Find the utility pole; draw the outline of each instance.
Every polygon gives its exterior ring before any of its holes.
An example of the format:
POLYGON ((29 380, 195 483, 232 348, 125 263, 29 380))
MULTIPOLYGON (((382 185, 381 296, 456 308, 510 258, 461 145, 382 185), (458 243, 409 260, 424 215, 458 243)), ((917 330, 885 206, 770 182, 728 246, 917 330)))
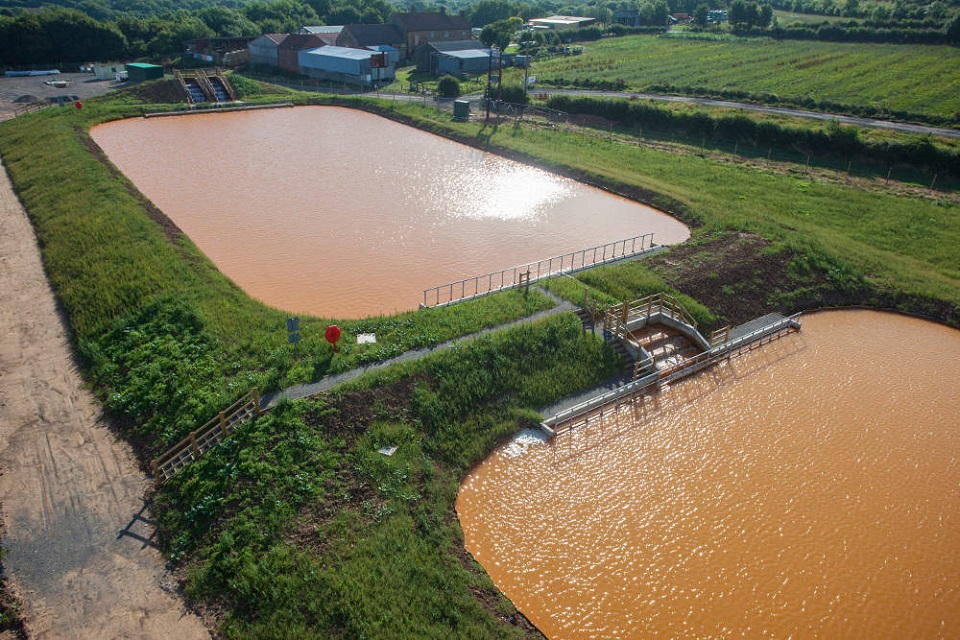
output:
POLYGON ((486 96, 486 120, 489 121, 490 113, 491 85, 491 80, 493 52, 493 47, 491 44, 489 48, 488 67, 488 74, 486 96))

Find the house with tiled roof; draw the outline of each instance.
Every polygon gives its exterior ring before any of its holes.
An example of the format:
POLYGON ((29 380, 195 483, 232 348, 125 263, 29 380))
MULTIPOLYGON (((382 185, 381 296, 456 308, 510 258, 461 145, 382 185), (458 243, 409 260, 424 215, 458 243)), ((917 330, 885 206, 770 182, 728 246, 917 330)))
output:
POLYGON ((449 14, 445 11, 435 12, 394 13, 391 19, 391 24, 395 25, 404 36, 404 47, 408 57, 413 56, 414 51, 420 46, 428 43, 462 41, 472 39, 471 27, 462 14, 449 14))

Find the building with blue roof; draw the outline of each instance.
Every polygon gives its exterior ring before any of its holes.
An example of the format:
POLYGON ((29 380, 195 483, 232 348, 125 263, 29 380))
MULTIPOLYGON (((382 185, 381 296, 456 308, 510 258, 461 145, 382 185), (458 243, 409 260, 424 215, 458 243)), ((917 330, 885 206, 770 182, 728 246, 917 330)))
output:
POLYGON ((368 48, 358 49, 336 46, 324 46, 299 52, 298 59, 301 73, 309 77, 336 82, 344 82, 361 85, 369 85, 392 82, 395 77, 396 62, 391 62, 390 51, 375 51, 368 48))

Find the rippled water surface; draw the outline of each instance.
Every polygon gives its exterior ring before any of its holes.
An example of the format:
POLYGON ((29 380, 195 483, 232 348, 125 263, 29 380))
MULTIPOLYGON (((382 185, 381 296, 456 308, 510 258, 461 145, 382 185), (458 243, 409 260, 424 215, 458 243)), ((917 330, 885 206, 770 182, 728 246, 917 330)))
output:
POLYGON ((529 432, 490 456, 464 481, 456 504, 469 549, 503 591, 547 636, 559 638, 703 638, 707 637, 924 638, 958 637, 960 614, 960 331, 912 318, 869 311, 841 311, 804 316, 803 331, 679 384, 617 415, 546 442, 529 432))
POLYGON ((118 121, 95 127, 91 136, 137 187, 183 229, 216 266, 250 294, 277 308, 323 316, 356 317, 416 308, 426 288, 651 232, 660 245, 684 241, 690 233, 682 223, 656 210, 558 176, 461 145, 364 112, 334 107, 293 108, 118 121))

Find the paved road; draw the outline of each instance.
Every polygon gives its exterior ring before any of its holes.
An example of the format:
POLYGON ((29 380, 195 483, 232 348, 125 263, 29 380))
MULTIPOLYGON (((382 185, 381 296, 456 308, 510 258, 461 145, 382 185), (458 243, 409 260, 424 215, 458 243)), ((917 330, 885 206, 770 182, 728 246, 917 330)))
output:
POLYGON ((636 98, 683 103, 688 103, 797 117, 819 120, 835 120, 841 123, 866 127, 883 129, 960 139, 960 130, 956 129, 943 128, 834 114, 782 107, 778 107, 705 98, 632 92, 595 91, 591 90, 537 89, 536 94, 549 94, 576 95, 613 98, 636 98))

